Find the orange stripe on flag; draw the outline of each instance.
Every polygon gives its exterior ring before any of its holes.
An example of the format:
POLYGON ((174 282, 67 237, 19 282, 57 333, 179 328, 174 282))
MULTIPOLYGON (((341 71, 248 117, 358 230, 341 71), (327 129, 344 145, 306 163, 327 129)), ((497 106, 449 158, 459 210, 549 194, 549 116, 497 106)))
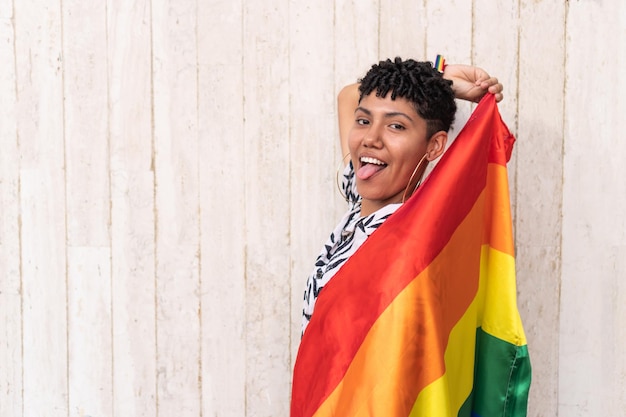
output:
POLYGON ((488 199, 485 209, 485 227, 483 244, 488 244, 493 248, 509 255, 514 256, 512 225, 510 204, 509 202, 508 179, 506 167, 495 163, 488 164, 488 174, 487 179, 488 199))

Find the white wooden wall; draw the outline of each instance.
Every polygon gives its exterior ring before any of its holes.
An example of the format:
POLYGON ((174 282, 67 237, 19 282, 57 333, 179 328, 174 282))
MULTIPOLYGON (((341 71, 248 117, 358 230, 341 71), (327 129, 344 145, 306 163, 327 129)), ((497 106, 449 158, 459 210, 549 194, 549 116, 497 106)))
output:
MULTIPOLYGON (((515 223, 520 307, 524 316, 534 370, 529 416, 626 416, 626 224, 626 142, 622 137, 626 127, 626 4, 621 0, 321 0, 314 2, 290 0, 227 1, 189 0, 0 0, 0 417, 71 416, 288 416, 291 371, 299 339, 300 310, 305 276, 343 207, 335 187, 335 169, 341 158, 337 143, 335 97, 340 87, 359 78, 376 60, 397 55, 431 60, 440 52, 451 62, 474 63, 497 75, 506 87, 501 112, 518 139, 510 170, 515 223)), ((459 117, 461 123, 472 107, 462 104, 459 117)))

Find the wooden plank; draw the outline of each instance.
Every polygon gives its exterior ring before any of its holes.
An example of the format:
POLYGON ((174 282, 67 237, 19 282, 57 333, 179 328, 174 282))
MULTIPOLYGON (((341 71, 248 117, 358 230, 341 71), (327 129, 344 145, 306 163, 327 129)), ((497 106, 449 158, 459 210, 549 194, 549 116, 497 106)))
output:
MULTIPOLYGON (((155 260, 153 187, 154 179, 152 172, 138 172, 129 168, 126 172, 121 169, 112 172, 112 270, 113 372, 113 415, 153 416, 157 414, 156 376, 157 372, 156 359, 155 260)), ((118 115, 121 120, 134 113, 130 112, 126 116, 118 115)), ((120 150, 120 157, 128 156, 120 150)), ((116 140, 131 137, 124 135, 116 140)), ((112 115, 119 112, 112 110, 112 115)))
POLYGON ((65 417, 69 414, 68 399, 68 360, 66 294, 66 257, 64 241, 65 229, 64 191, 64 173, 62 169, 26 169, 21 171, 20 205, 22 212, 21 242, 23 309, 23 412, 24 416, 37 415, 65 417))
POLYGON ((242 44, 243 7, 240 2, 222 1, 203 1, 198 3, 198 15, 202 22, 198 27, 198 107, 200 116, 198 121, 199 139, 199 167, 201 259, 202 375, 202 416, 246 416, 246 336, 244 332, 246 303, 245 267, 246 261, 244 175, 246 169, 244 161, 244 140, 242 44))
MULTIPOLYGON (((355 82, 365 74, 369 68, 379 60, 379 12, 380 4, 379 0, 335 0, 335 86, 337 93, 343 86, 355 82)), ((338 159, 343 156, 337 154, 338 159)))
POLYGON ((426 2, 426 45, 425 58, 433 62, 438 54, 443 54, 448 63, 472 64, 472 32, 473 22, 472 3, 464 0, 426 2))
POLYGON ((291 365, 294 363, 301 336, 303 296, 307 276, 311 273, 316 258, 339 218, 333 205, 328 203, 339 198, 336 182, 336 170, 341 158, 335 157, 339 142, 336 109, 336 97, 334 89, 334 68, 332 64, 332 52, 334 41, 334 25, 333 0, 326 0, 313 5, 295 2, 290 5, 290 51, 290 127, 290 184, 291 194, 290 205, 292 214, 290 225, 291 255, 291 365), (315 42, 310 42, 311 37, 315 37, 315 42))
POLYGON ((622 2, 570 2, 566 19, 566 79, 563 174, 564 178, 562 208, 563 219, 560 330, 558 357, 558 414, 573 417, 595 415, 623 415, 626 408, 626 362, 621 348, 626 341, 624 330, 626 311, 626 288, 623 281, 626 274, 626 217, 623 212, 626 201, 626 186, 623 179, 626 173, 623 162, 626 146, 622 138, 626 123, 624 119, 626 84, 621 71, 626 61, 623 52, 626 47, 626 5, 622 2))
POLYGON ((284 0, 247 3, 243 16, 244 118, 245 189, 246 271, 246 317, 245 322, 247 367, 246 415, 271 416, 287 415, 289 406, 290 355, 288 343, 291 325, 290 315, 289 202, 289 104, 288 1, 284 0))
POLYGON ((561 237, 562 153, 563 139, 564 40, 565 4, 554 2, 539 2, 522 0, 520 4, 519 35, 519 104, 518 139, 515 150, 517 156, 516 211, 515 218, 517 277, 521 313, 524 321, 533 368, 533 376, 529 404, 529 415, 557 415, 558 389, 558 340, 559 296, 561 270, 560 251, 561 237), (537 65, 542 58, 555 65, 537 65), (536 16, 546 16, 540 23, 536 16))
POLYGON ((16 116, 20 155, 20 186, 22 283, 23 415, 68 416, 68 407, 67 316, 66 309, 65 188, 63 126, 63 93, 61 27, 61 11, 59 2, 32 1, 28 2, 14 2, 15 47, 18 107, 16 116))
POLYGON ((154 185, 151 100, 151 28, 149 0, 134 2, 115 0, 107 5, 108 66, 109 82, 109 116, 111 183, 112 296, 113 356, 113 415, 146 417, 157 416, 156 389, 156 372, 155 245, 154 185))
MULTIPOLYGON (((63 82, 62 73, 61 14, 59 2, 52 3, 40 0, 26 3, 22 2, 15 5, 15 50, 17 74, 17 93, 18 101, 17 118, 22 168, 51 168, 55 170, 64 166, 63 82)), ((65 198, 61 194, 58 198, 65 198)))
POLYGON ((157 370, 157 411, 159 415, 198 416, 201 410, 200 365, 200 327, 199 226, 197 68, 197 4, 172 0, 152 5, 154 128, 156 232, 156 246, 157 370))
POLYGON ((426 56, 427 44, 427 35, 426 4, 425 0, 416 1, 380 0, 379 58, 384 59, 399 56, 405 59, 411 58, 417 60, 431 60, 435 58, 426 56))
POLYGON ((22 301, 21 297, 20 228, 19 154, 16 119, 16 74, 12 6, 10 2, 3 0, 0 4, 0 61, 5 64, 0 66, 0 150, 0 233, 0 324, 0 369, 2 373, 0 380, 0 416, 20 416, 22 412, 22 301))
POLYGON ((71 416, 96 415, 112 415, 111 282, 109 223, 110 219, 109 171, 107 117, 106 17, 104 2, 96 6, 79 1, 63 1, 63 54, 64 72, 66 197, 67 229, 68 334, 69 406, 71 416))
POLYGON ((91 246, 106 247, 110 246, 109 218, 109 202, 108 149, 107 79, 106 54, 106 14, 105 3, 100 3, 96 6, 79 0, 64 0, 63 5, 63 27, 64 33, 63 58, 64 69, 65 139, 68 203, 67 208, 68 246, 91 246))
POLYGON ((108 74, 109 85, 108 96, 110 108, 109 118, 111 171, 136 171, 142 175, 153 171, 152 132, 152 119, 150 106, 152 105, 151 76, 145 72, 150 71, 152 63, 151 42, 151 11, 150 0, 135 1, 131 4, 123 0, 111 0, 107 6, 108 74))
POLYGON ((95 247, 68 247, 68 337, 69 365, 69 400, 70 416, 101 415, 112 415, 112 376, 111 323, 110 249, 95 247))

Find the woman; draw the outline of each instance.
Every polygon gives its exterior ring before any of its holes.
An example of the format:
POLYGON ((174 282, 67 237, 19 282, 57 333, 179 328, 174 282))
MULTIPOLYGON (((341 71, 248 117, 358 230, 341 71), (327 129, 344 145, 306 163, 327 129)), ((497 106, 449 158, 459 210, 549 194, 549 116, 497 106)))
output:
POLYGON ((429 162, 435 160, 444 152, 448 133, 456 111, 454 97, 477 102, 488 92, 495 94, 497 102, 502 99, 502 85, 480 68, 462 65, 447 65, 441 74, 430 63, 397 58, 375 64, 359 83, 344 87, 338 97, 338 108, 341 146, 343 153, 350 157, 343 174, 342 190, 349 204, 348 210, 330 236, 316 261, 314 270, 308 278, 304 298, 302 332, 304 332, 313 314, 316 300, 322 289, 345 262, 360 246, 417 188, 429 162))

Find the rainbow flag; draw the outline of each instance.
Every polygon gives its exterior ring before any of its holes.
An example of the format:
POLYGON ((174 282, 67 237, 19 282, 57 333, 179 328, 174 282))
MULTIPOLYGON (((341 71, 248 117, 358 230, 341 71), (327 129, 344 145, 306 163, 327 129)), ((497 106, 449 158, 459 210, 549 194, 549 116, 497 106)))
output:
POLYGON ((517 307, 514 251, 506 164, 512 151, 514 138, 502 121, 493 95, 488 94, 478 105, 464 128, 418 191, 364 243, 320 293, 313 317, 302 339, 294 369, 290 417, 421 416, 519 417, 526 415, 531 370, 525 336, 517 307))

